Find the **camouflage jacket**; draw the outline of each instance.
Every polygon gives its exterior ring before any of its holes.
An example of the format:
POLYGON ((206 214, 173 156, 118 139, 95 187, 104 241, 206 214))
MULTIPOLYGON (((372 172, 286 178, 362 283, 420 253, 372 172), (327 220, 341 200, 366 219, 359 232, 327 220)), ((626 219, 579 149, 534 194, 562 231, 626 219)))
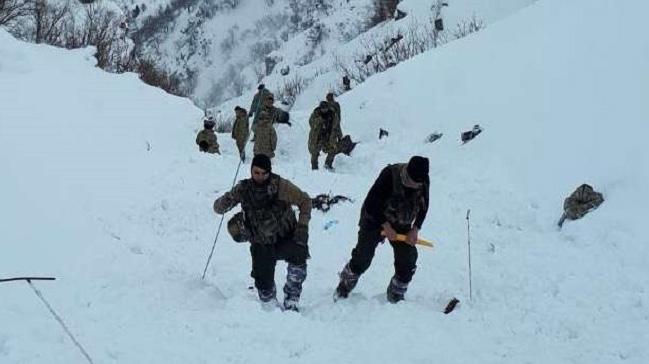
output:
POLYGON ((294 232, 297 224, 308 226, 311 215, 312 203, 310 197, 289 181, 271 173, 267 182, 262 185, 258 185, 250 178, 241 181, 228 192, 214 202, 214 211, 219 214, 223 214, 233 208, 240 203, 245 216, 246 225, 251 231, 251 243, 271 244, 276 242, 278 238, 289 236, 294 232), (292 208, 293 204, 299 208, 299 215, 297 221, 292 208))
POLYGON ((331 119, 327 120, 320 113, 320 107, 317 107, 312 113, 309 120, 310 130, 308 144, 308 149, 311 154, 315 154, 322 150, 326 153, 336 153, 339 140, 342 138, 342 132, 340 124, 340 120, 336 115, 335 111, 332 107, 331 119))
POLYGON ((250 115, 254 115, 253 121, 253 125, 254 125, 258 122, 259 112, 261 111, 262 107, 262 101, 266 96, 270 94, 270 92, 268 89, 264 88, 256 93, 254 97, 249 110, 250 114, 250 115))
POLYGON ((247 141, 249 134, 249 120, 247 115, 245 116, 241 116, 236 118, 233 126, 231 135, 233 139, 234 139, 238 142, 243 142, 247 141))
POLYGON ((217 141, 217 137, 214 131, 210 129, 202 129, 198 134, 196 138, 196 144, 199 145, 199 149, 203 152, 212 153, 216 153, 220 154, 219 145, 217 141))
POLYGON ((564 200, 564 214, 567 219, 574 220, 581 218, 593 209, 597 208, 604 200, 603 196, 601 193, 594 191, 590 185, 586 184, 583 184, 575 190, 569 197, 564 200))

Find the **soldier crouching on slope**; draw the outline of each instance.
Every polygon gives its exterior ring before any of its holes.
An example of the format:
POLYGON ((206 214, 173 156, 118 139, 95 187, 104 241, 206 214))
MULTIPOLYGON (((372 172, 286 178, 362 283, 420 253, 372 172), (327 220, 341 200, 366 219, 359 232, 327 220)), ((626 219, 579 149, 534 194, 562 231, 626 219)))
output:
POLYGON ((196 144, 198 145, 201 152, 211 153, 215 153, 220 154, 219 145, 217 141, 217 137, 213 129, 216 124, 212 116, 204 118, 204 129, 199 132, 196 138, 196 144))
POLYGON ((307 276, 308 240, 308 226, 312 206, 310 197, 289 181, 271 172, 271 162, 268 156, 260 154, 253 158, 251 169, 251 178, 240 181, 235 187, 214 202, 215 213, 223 214, 240 203, 243 211, 235 215, 228 223, 228 230, 235 240, 240 242, 249 240, 252 260, 252 273, 260 300, 271 305, 277 304, 274 274, 277 260, 284 260, 288 263, 286 282, 283 290, 285 294, 283 305, 284 309, 297 311, 303 283, 307 276), (297 220, 291 205, 299 206, 299 216, 297 220))
POLYGON ((408 163, 389 165, 383 169, 368 193, 362 207, 359 225, 358 242, 351 255, 351 259, 340 273, 340 280, 335 292, 334 299, 347 298, 363 273, 369 268, 378 244, 387 238, 393 248, 395 273, 386 289, 388 302, 395 303, 404 299, 404 295, 416 269, 417 254, 416 243, 418 235, 427 213, 429 198, 429 159, 419 156, 413 156, 408 163), (407 234, 405 242, 398 242, 396 234, 407 234))

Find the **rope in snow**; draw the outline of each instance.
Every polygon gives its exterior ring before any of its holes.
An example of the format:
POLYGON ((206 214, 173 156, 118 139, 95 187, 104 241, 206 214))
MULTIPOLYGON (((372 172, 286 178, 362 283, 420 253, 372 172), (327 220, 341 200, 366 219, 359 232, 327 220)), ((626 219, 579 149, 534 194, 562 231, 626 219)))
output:
MULTIPOLYGON (((219 223, 213 245, 203 272, 201 280, 205 279, 206 272, 208 268, 212 258, 215 248, 221 229, 224 220, 225 214, 223 214, 219 223)), ((240 157, 239 161, 233 180, 231 189, 235 184, 243 161, 240 157)), ((245 145, 247 145, 247 140, 244 146, 244 151, 245 149, 245 145)))
POLYGON ((27 282, 30 286, 36 295, 44 304, 50 312, 55 319, 61 326, 70 338, 90 364, 93 364, 93 361, 89 355, 79 342, 76 339, 69 329, 58 314, 54 310, 42 294, 32 283, 30 279, 27 279, 27 282))

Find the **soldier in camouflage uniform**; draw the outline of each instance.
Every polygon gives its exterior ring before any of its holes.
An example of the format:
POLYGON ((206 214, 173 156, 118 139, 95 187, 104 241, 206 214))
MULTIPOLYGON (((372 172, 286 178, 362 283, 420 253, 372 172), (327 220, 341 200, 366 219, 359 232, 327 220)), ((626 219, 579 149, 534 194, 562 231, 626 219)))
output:
POLYGON ((240 181, 235 187, 214 202, 214 211, 222 215, 240 203, 244 214, 238 214, 240 222, 228 222, 228 229, 236 241, 244 241, 249 238, 252 261, 252 273, 260 300, 271 305, 277 304, 274 274, 277 260, 284 260, 288 263, 286 283, 283 289, 285 296, 283 307, 290 310, 296 310, 307 273, 308 244, 308 226, 312 205, 310 197, 289 181, 271 172, 271 161, 266 155, 260 154, 253 158, 251 169, 251 178, 240 181), (300 209, 297 221, 291 205, 295 205, 300 209))
POLYGON ((237 147, 239 151, 240 155, 242 161, 245 161, 245 146, 247 142, 249 134, 249 125, 248 118, 246 110, 236 105, 235 110, 235 114, 236 116, 231 135, 233 139, 235 139, 237 147))
MULTIPOLYGON (((260 84, 258 87, 258 91, 253 98, 248 116, 253 117, 252 126, 252 130, 255 134, 256 123, 257 125, 259 115, 263 105, 264 101, 271 93, 268 89, 266 89, 264 84, 260 84)), ((256 139, 253 135, 253 141, 256 139)))
POLYGON ((217 137, 213 129, 216 124, 212 116, 211 116, 204 119, 204 129, 199 132, 196 138, 196 144, 198 145, 201 152, 212 153, 220 154, 219 145, 217 141, 217 137))
POLYGON ((258 117, 257 124, 253 126, 255 134, 255 138, 253 151, 255 155, 260 154, 265 154, 271 159, 274 157, 277 144, 277 135, 273 124, 278 122, 280 114, 278 109, 273 106, 274 98, 273 93, 268 93, 259 112, 258 117))
POLYGON ((333 108, 336 114, 336 116, 340 123, 342 119, 341 116, 341 110, 340 105, 334 98, 334 94, 330 92, 326 94, 326 100, 329 105, 333 108))
POLYGON ((564 202, 564 213, 558 224, 561 228, 566 219, 573 220, 579 219, 592 210, 598 207, 604 200, 602 193, 596 192, 589 184, 583 184, 575 190, 564 202))
POLYGON ((394 252, 394 262, 395 272, 387 288, 387 298, 392 304, 404 299, 404 295, 416 270, 417 252, 415 245, 428 209, 429 181, 428 173, 429 163, 427 157, 413 156, 407 164, 393 164, 384 168, 368 193, 362 207, 359 225, 358 242, 351 254, 351 259, 340 273, 340 280, 333 299, 346 298, 357 283, 361 275, 369 268, 377 247, 385 238, 389 240, 394 252), (406 234, 406 242, 398 242, 395 234, 406 234))
POLYGON ((335 108, 326 101, 322 101, 317 108, 316 107, 309 118, 310 130, 308 144, 308 148, 311 155, 311 165, 314 170, 318 170, 318 159, 321 151, 327 154, 325 161, 325 168, 329 169, 333 169, 333 163, 335 156, 338 152, 338 143, 342 137, 342 133, 340 125, 340 120, 335 108))

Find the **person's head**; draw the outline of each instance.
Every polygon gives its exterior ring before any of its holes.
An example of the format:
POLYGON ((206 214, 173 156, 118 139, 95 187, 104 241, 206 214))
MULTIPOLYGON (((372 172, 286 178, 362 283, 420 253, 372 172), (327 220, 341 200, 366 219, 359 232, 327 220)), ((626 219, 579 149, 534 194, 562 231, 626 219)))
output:
POLYGON ((255 183, 260 184, 264 184, 268 179, 272 170, 271 165, 271 160, 267 155, 263 154, 258 154, 253 157, 251 168, 251 177, 255 183))
POLYGON ((331 109, 329 105, 326 101, 321 101, 318 108, 318 112, 322 115, 329 115, 331 111, 331 109))
POLYGON ((247 114, 246 110, 240 107, 241 106, 236 106, 234 109, 236 117, 237 116, 239 116, 247 114))
POLYGON ((269 92, 266 96, 263 101, 265 106, 272 106, 274 102, 274 96, 273 94, 269 92))
POLYGON ((330 92, 326 94, 326 100, 329 102, 333 102, 334 100, 334 94, 330 92))
POLYGON ((214 128, 216 124, 214 118, 211 116, 204 118, 204 128, 208 129, 212 129, 214 128))
POLYGON ((429 161, 427 158, 419 156, 413 156, 408 163, 402 174, 402 182, 406 187, 411 188, 419 188, 425 182, 429 172, 429 161))
POLYGON ((266 86, 262 83, 263 84, 259 84, 258 89, 260 91, 264 89, 265 87, 266 86))

